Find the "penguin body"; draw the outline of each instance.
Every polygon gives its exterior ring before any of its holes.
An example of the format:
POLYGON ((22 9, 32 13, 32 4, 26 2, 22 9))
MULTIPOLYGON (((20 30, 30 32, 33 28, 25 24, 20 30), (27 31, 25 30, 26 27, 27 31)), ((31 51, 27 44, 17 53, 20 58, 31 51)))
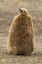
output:
POLYGON ((33 52, 34 38, 33 29, 32 19, 30 15, 28 13, 26 9, 22 8, 23 9, 18 9, 20 10, 20 14, 15 17, 11 25, 9 34, 8 39, 8 43, 7 48, 8 52, 14 54, 14 55, 18 55, 22 54, 29 55, 33 52))

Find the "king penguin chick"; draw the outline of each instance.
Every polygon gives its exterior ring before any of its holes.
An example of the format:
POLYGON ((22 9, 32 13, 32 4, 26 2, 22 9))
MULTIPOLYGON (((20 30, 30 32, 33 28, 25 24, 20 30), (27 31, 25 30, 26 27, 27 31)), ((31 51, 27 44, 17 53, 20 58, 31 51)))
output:
POLYGON ((33 47, 34 43, 34 39, 33 28, 32 20, 31 16, 30 16, 25 8, 20 8, 22 9, 18 9, 20 10, 20 14, 15 17, 11 25, 9 32, 8 38, 7 47, 8 53, 11 53, 15 55, 25 55, 23 54, 27 55, 31 55, 31 54, 33 51, 34 45, 33 47))

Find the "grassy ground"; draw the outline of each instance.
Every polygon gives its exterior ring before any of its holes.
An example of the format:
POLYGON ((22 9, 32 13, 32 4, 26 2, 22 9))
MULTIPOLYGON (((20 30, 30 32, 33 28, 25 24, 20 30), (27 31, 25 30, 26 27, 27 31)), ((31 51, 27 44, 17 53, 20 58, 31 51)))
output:
POLYGON ((0 64, 42 64, 42 0, 0 0, 0 64), (18 13, 19 15, 19 10, 17 9, 21 8, 23 7, 27 9, 29 14, 32 16, 33 20, 33 25, 35 37, 34 48, 34 53, 30 56, 19 56, 9 55, 7 52, 7 44, 8 32, 13 19, 18 13))

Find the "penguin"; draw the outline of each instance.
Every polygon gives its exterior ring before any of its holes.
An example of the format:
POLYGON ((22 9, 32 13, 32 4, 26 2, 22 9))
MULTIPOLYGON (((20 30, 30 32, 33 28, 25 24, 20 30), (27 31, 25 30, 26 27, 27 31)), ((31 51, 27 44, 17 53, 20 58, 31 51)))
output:
POLYGON ((15 17, 10 27, 9 34, 8 35, 7 48, 8 53, 15 55, 31 55, 34 49, 34 37, 33 24, 31 15, 29 15, 29 14, 25 8, 20 8, 19 10, 20 12, 21 13, 16 16, 15 17))

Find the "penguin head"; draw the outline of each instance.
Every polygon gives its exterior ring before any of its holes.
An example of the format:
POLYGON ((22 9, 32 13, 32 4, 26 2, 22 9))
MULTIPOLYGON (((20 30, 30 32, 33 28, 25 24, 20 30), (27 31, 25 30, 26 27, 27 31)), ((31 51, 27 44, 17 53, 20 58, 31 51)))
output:
POLYGON ((21 14, 23 15, 27 15, 28 13, 26 9, 24 8, 20 8, 22 9, 19 9, 21 14))

